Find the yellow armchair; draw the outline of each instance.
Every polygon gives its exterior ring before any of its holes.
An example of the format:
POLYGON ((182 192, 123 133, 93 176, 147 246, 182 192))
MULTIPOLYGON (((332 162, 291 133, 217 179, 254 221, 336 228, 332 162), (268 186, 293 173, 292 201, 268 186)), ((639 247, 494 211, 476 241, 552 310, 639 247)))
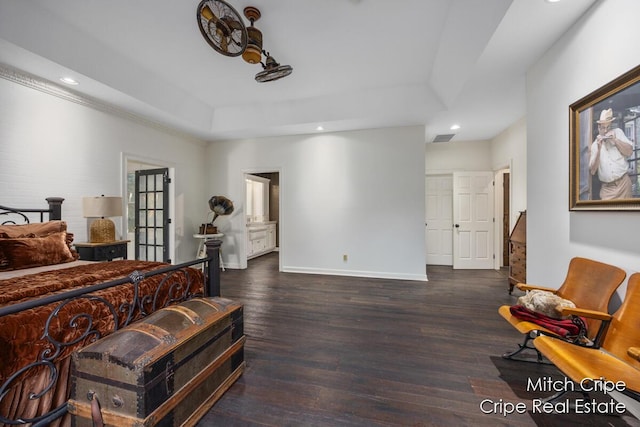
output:
MULTIPOLYGON (((573 257, 569 264, 565 280, 559 288, 555 289, 548 287, 521 283, 517 285, 518 289, 525 291, 535 289, 548 290, 565 299, 572 301, 578 308, 603 312, 607 312, 610 299, 615 291, 625 279, 626 275, 625 271, 615 266, 585 258, 573 257)), ((524 340, 515 351, 504 353, 502 358, 517 360, 524 360, 513 358, 523 350, 530 349, 536 351, 537 357, 537 362, 542 362, 542 355, 529 343, 532 339, 541 334, 556 335, 551 331, 535 323, 519 319, 511 314, 509 305, 503 305, 498 309, 499 314, 521 333, 525 335, 524 340)), ((587 322, 588 334, 588 339, 594 339, 602 319, 588 318, 587 322)))

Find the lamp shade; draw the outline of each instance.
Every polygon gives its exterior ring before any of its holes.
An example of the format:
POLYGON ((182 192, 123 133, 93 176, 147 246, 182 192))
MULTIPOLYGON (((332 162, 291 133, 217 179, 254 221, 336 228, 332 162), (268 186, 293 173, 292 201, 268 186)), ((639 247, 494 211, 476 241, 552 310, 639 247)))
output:
POLYGON ((98 196, 100 197, 83 197, 83 216, 89 218, 101 218, 122 216, 122 198, 120 197, 98 196))

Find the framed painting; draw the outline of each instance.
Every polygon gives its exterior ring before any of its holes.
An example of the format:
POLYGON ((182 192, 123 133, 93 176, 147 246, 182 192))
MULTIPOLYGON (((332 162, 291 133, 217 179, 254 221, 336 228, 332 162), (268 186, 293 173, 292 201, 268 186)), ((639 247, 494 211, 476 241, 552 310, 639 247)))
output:
POLYGON ((640 67, 638 66, 570 105, 570 210, 640 210, 640 182, 639 177, 640 157, 640 67))

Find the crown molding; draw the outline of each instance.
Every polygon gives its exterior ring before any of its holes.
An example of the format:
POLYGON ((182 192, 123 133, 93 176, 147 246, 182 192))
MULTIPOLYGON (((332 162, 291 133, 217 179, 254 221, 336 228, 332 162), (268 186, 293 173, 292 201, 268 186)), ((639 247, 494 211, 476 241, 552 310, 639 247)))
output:
POLYGON ((0 63, 0 78, 41 92, 53 96, 115 116, 167 133, 187 139, 192 142, 203 145, 207 142, 190 134, 171 127, 159 122, 129 111, 85 94, 81 94, 22 70, 16 68, 4 63, 0 63))

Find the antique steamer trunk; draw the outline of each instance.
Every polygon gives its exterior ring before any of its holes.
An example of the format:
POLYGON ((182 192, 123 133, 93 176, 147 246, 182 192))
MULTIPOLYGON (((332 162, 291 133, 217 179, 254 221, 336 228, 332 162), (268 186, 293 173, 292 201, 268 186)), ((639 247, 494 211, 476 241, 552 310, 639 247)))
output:
POLYGON ((193 299, 161 309, 147 317, 93 343, 73 354, 72 361, 71 395, 69 406, 73 426, 90 426, 101 418, 106 426, 192 426, 200 419, 244 371, 243 306, 225 298, 211 297, 193 299))

